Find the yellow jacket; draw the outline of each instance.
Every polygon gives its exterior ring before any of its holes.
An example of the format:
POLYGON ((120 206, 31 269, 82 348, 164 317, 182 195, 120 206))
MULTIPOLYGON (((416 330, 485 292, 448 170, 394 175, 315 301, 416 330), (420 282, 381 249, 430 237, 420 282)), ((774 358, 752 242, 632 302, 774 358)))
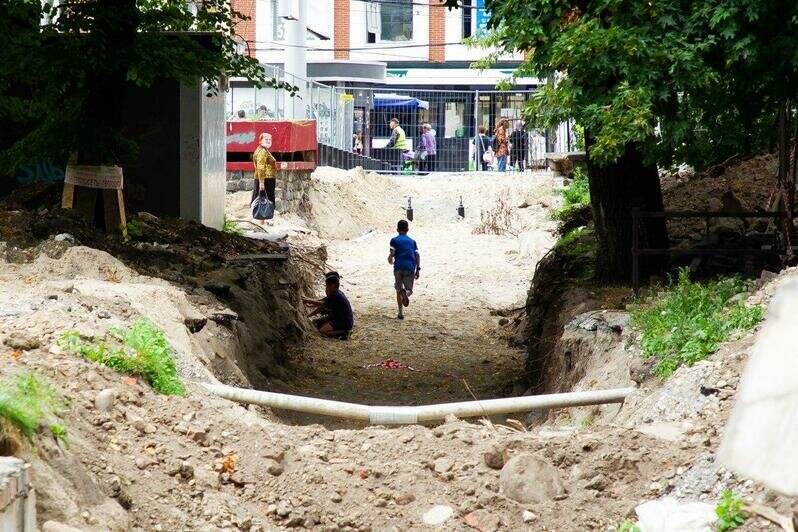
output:
POLYGON ((259 146, 253 154, 253 159, 255 170, 255 177, 261 182, 267 179, 274 179, 276 176, 276 160, 266 148, 259 146))

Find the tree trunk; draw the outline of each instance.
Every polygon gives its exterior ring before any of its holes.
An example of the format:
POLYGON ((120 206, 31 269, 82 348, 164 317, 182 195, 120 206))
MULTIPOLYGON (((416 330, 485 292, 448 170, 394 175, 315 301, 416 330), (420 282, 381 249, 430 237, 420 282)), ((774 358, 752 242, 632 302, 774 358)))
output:
MULTIPOLYGON (((663 201, 658 172, 656 165, 644 163, 642 155, 634 143, 627 143, 624 155, 613 163, 603 166, 596 165, 590 158, 590 148, 594 141, 586 131, 586 144, 588 155, 589 188, 597 241, 596 270, 597 277, 606 281, 627 282, 631 281, 632 263, 632 212, 635 207, 643 211, 663 211, 663 201)), ((639 227, 639 248, 669 248, 669 242, 664 218, 651 218, 642 221, 639 227)), ((667 264, 667 256, 640 257, 641 272, 650 274, 662 271, 667 264)))

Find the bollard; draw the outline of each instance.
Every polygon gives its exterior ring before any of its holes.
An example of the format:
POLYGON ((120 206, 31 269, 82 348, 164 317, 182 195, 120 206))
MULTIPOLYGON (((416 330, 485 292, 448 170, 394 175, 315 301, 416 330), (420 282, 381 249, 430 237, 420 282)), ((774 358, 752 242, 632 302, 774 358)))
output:
POLYGON ((459 205, 457 209, 457 212, 460 217, 463 218, 465 217, 465 211, 462 199, 462 196, 460 196, 459 205))
POLYGON ((406 210, 406 214, 407 220, 412 222, 413 220, 413 210, 411 202, 411 197, 408 197, 408 201, 406 210))

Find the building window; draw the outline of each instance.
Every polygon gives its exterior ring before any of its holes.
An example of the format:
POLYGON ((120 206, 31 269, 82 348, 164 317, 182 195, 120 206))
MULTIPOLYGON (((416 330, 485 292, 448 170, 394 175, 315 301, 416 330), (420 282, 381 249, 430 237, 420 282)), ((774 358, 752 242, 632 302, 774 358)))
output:
POLYGON ((464 39, 468 38, 472 36, 472 0, 461 0, 462 22, 462 38, 464 39))
MULTIPOLYGON (((377 8, 379 11, 378 23, 379 27, 379 36, 381 41, 411 41, 413 38, 413 0, 378 0, 373 3, 372 9, 377 8)), ((369 23, 368 33, 376 33, 374 25, 369 23)), ((376 40, 373 36, 369 35, 366 41, 373 42, 376 40)))
POLYGON ((271 0, 272 26, 272 40, 279 42, 284 41, 286 37, 285 30, 285 21, 280 15, 280 0, 271 0))

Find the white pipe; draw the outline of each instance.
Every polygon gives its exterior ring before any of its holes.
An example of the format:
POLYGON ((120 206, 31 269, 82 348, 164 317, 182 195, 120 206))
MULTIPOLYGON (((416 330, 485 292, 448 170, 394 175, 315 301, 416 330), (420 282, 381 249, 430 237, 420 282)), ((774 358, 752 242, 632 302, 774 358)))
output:
POLYGON ((216 395, 233 401, 281 409, 366 421, 372 424, 392 425, 420 423, 441 420, 451 414, 461 418, 523 412, 541 409, 560 408, 622 402, 635 388, 626 388, 540 395, 420 406, 372 406, 321 399, 203 383, 204 387, 216 395))

